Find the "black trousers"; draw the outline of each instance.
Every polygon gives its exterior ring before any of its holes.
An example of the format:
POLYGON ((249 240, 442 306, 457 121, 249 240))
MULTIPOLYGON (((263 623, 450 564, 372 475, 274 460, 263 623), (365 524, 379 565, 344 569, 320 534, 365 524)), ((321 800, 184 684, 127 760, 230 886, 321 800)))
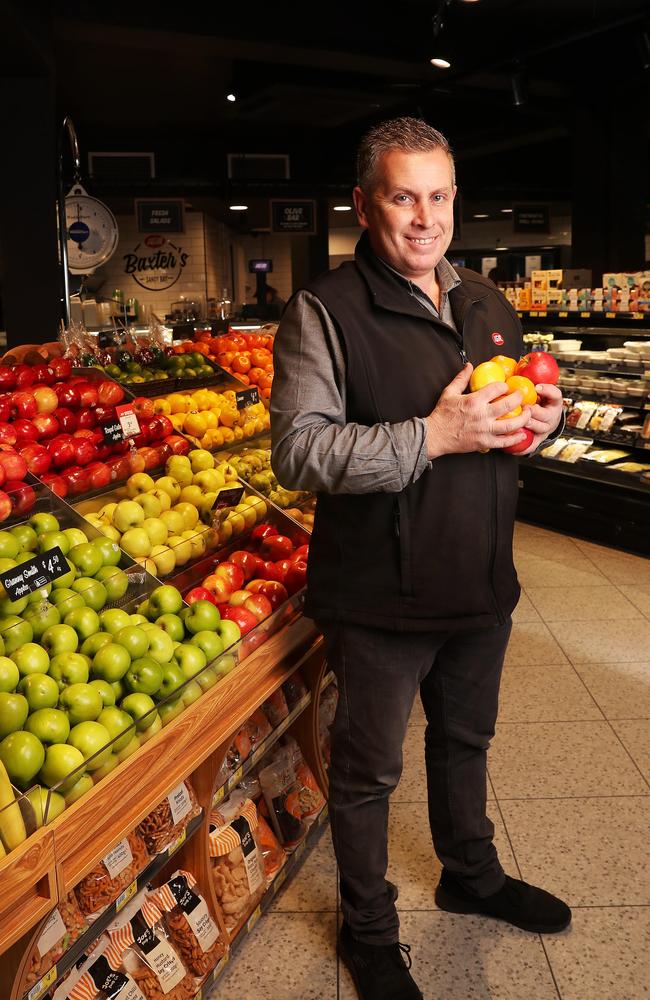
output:
POLYGON ((339 703, 331 730, 330 811, 333 842, 339 868, 342 911, 355 937, 372 944, 398 941, 397 890, 387 879, 389 798, 399 781, 402 769, 402 747, 415 696, 419 690, 426 718, 425 747, 429 818, 434 848, 443 866, 460 877, 465 888, 480 897, 499 891, 505 879, 493 842, 494 827, 486 815, 486 752, 495 727, 502 665, 511 629, 511 621, 499 627, 474 631, 400 633, 342 623, 318 622, 325 639, 328 660, 338 679, 339 703))

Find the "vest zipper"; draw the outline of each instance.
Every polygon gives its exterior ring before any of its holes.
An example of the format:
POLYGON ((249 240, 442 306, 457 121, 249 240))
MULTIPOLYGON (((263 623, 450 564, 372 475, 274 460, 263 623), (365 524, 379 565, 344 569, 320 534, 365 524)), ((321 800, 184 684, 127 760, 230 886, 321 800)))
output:
MULTIPOLYGON (((464 365, 468 363, 468 358, 464 346, 463 330, 454 329, 445 323, 440 315, 436 316, 432 313, 431 315, 434 320, 438 320, 443 327, 453 334, 456 340, 461 342, 458 347, 459 354, 464 365)), ((421 301, 413 289, 413 284, 409 279, 409 291, 411 296, 422 305, 421 301)))

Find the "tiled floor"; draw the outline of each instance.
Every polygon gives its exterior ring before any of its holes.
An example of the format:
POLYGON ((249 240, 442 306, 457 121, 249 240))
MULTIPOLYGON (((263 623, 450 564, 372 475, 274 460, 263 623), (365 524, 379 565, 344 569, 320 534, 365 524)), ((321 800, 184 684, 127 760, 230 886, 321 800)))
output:
MULTIPOLYGON (((398 884, 402 938, 412 946, 413 972, 427 1000, 644 1000, 650 993, 650 561, 525 525, 516 530, 516 558, 524 591, 517 611, 503 678, 499 724, 490 754, 489 811, 495 825, 495 841, 507 871, 564 896, 574 910, 571 930, 544 938, 479 918, 450 916, 435 909, 433 894, 439 871, 428 831, 423 755, 424 718, 419 704, 414 707, 405 747, 403 778, 392 802, 390 826, 390 878, 398 884)), ((352 1000, 356 996, 346 969, 336 960, 337 893, 334 857, 326 830, 315 850, 239 950, 212 995, 217 1000, 352 1000)))

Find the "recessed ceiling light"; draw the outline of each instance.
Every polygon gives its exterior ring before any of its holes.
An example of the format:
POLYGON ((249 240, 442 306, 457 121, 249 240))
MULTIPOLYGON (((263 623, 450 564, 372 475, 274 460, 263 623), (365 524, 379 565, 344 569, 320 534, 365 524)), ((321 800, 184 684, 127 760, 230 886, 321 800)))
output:
POLYGON ((433 57, 430 61, 432 65, 442 69, 449 69, 451 65, 449 61, 443 58, 439 57, 433 57))
POLYGON ((229 206, 230 211, 244 211, 248 209, 248 206, 244 204, 234 204, 229 206))
POLYGON ((236 95, 233 93, 228 93, 226 96, 226 100, 230 102, 235 102, 236 100, 236 95))
POLYGON ((487 213, 474 213, 472 218, 479 219, 485 219, 489 218, 489 214, 487 213))
POLYGON ((495 250, 500 251, 505 251, 509 249, 509 247, 500 245, 495 246, 495 250))
POLYGON ((511 208, 505 208, 501 209, 501 212, 505 214, 511 214, 513 213, 513 209, 511 208))
POLYGON ((351 211, 352 207, 353 206, 347 205, 335 205, 334 207, 333 205, 333 210, 337 212, 344 212, 351 211))

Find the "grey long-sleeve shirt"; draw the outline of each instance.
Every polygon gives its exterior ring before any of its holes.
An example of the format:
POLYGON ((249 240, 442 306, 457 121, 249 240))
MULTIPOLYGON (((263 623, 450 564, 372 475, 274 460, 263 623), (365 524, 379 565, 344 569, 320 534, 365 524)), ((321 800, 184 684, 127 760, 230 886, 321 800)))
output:
MULTIPOLYGON (((274 377, 271 401, 272 433, 272 464, 279 481, 287 488, 338 493, 399 492, 416 480, 430 464, 427 457, 425 419, 417 417, 398 423, 379 423, 369 427, 346 421, 345 362, 332 320, 319 299, 304 290, 295 296, 285 311, 277 333, 274 354, 274 377)), ((443 257, 436 271, 441 290, 441 319, 450 326, 454 325, 447 294, 461 279, 443 257)), ((422 291, 398 274, 408 293, 415 296, 427 311, 438 316, 436 308, 422 291)))

